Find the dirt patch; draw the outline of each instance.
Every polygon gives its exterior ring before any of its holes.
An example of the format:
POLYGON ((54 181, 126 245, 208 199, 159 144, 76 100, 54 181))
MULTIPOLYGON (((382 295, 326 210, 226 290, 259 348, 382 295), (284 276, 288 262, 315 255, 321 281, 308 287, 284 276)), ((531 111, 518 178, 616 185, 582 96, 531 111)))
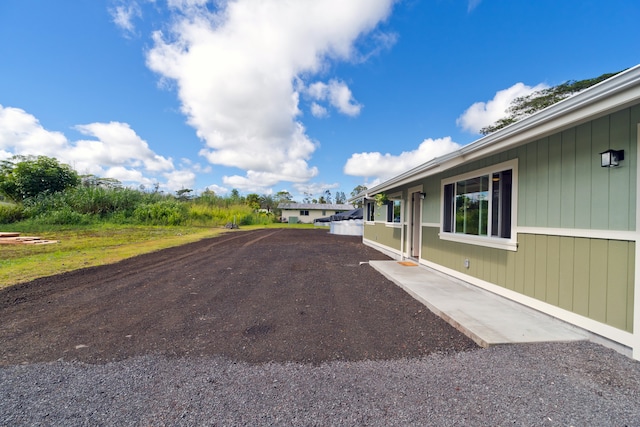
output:
POLYGON ((99 363, 148 354, 162 354, 167 356, 218 355, 252 363, 291 361, 313 363, 336 360, 391 359, 422 356, 435 352, 453 352, 476 348, 475 344, 362 261, 389 259, 377 251, 363 245, 359 237, 330 235, 326 230, 279 229, 233 233, 129 259, 116 264, 85 269, 37 280, 0 291, 0 365, 52 361, 60 359, 99 363))

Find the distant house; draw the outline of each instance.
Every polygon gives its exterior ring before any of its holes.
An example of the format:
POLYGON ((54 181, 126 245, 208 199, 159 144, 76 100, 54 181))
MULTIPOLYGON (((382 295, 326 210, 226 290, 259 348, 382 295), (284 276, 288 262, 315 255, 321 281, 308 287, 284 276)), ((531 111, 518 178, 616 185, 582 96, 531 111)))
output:
POLYGON ((277 208, 282 210, 281 218, 283 222, 296 223, 312 223, 317 219, 344 212, 349 211, 354 209, 354 206, 350 204, 329 204, 307 203, 280 203, 277 208))
POLYGON ((533 308, 582 328, 622 346, 619 350, 640 360, 640 229, 640 66, 636 66, 558 103, 444 156, 436 158, 361 193, 353 199, 365 198, 365 220, 363 242, 397 259, 413 259, 422 265, 533 308))

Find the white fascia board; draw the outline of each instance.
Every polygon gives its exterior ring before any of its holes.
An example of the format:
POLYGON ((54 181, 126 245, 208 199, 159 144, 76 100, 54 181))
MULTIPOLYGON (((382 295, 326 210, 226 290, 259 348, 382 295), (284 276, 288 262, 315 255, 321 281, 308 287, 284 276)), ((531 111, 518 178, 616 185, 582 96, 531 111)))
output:
POLYGON ((433 175, 463 163, 530 142, 534 140, 593 119, 606 114, 611 111, 632 105, 640 99, 640 64, 548 107, 528 117, 473 142, 451 153, 438 157, 367 190, 361 197, 371 195, 433 175))

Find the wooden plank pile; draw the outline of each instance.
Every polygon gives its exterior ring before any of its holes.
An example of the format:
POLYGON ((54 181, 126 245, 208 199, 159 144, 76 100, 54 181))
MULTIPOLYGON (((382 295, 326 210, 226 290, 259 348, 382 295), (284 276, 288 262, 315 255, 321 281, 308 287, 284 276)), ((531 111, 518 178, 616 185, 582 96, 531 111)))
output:
POLYGON ((55 240, 44 240, 39 237, 29 236, 21 236, 20 233, 14 232, 0 232, 0 245, 5 244, 28 244, 39 245, 59 243, 59 241, 55 240))

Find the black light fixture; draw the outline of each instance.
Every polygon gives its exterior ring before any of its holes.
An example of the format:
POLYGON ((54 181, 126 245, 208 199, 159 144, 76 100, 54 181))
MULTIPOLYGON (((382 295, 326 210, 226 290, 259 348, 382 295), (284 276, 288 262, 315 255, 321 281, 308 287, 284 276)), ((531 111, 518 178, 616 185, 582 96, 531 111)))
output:
POLYGON ((601 167, 616 167, 620 165, 620 161, 624 160, 624 150, 616 150, 610 149, 601 153, 600 152, 601 158, 601 167))

